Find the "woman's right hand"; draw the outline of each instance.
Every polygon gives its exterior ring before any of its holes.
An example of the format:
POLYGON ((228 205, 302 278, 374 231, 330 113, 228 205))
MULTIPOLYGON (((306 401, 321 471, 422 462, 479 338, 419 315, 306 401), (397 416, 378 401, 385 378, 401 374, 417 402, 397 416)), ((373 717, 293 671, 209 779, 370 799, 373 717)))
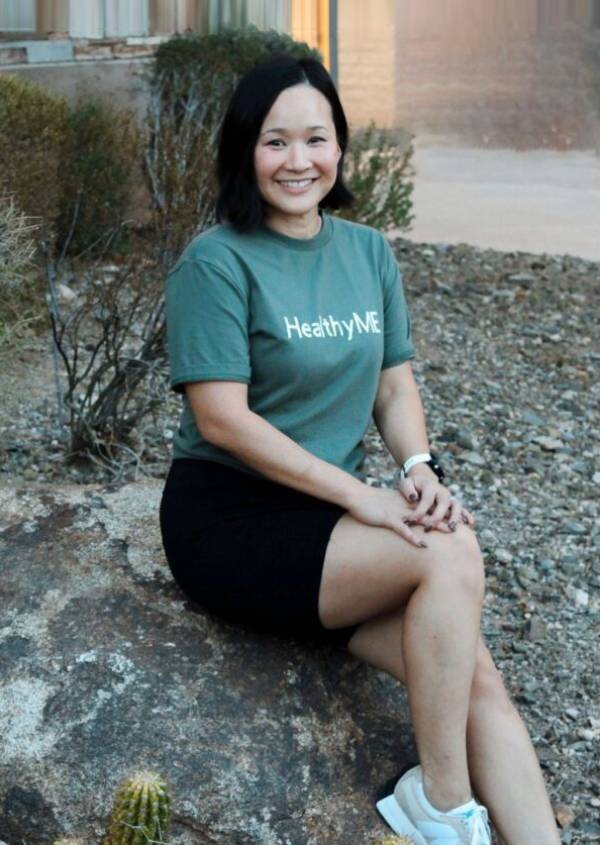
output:
POLYGON ((411 529, 405 520, 410 520, 412 513, 416 506, 408 503, 399 490, 384 488, 375 488, 365 484, 363 489, 355 497, 348 508, 348 512, 356 519, 366 524, 392 529, 412 544, 421 548, 427 548, 427 543, 411 529))

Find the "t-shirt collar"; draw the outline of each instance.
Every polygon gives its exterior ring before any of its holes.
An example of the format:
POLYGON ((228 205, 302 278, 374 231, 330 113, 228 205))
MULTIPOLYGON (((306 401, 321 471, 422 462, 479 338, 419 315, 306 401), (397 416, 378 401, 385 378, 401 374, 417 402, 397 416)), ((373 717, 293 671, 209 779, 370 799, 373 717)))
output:
POLYGON ((321 228, 317 234, 310 238, 297 238, 285 235, 270 228, 263 222, 257 230, 258 235, 270 241, 279 243, 292 249, 302 251, 319 249, 330 240, 333 230, 333 225, 331 217, 324 210, 320 210, 319 213, 322 219, 322 223, 321 228))

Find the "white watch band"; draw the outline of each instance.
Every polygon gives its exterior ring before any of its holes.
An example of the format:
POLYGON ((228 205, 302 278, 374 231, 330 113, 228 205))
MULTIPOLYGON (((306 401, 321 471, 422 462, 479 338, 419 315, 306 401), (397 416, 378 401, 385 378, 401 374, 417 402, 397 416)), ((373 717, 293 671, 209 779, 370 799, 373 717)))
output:
POLYGON ((431 460, 431 455, 428 453, 419 453, 408 458, 403 464, 400 470, 400 477, 404 478, 412 467, 419 463, 423 463, 427 462, 431 460))

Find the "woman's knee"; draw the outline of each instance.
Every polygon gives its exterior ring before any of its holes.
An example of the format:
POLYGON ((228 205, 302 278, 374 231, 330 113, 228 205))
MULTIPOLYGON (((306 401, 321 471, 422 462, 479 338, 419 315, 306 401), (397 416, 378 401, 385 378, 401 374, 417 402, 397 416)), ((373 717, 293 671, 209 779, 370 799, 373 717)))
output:
MULTIPOLYGON (((458 589, 480 603, 484 600, 485 578, 482 554, 474 532, 466 526, 459 526, 454 534, 439 534, 434 541, 428 540, 431 550, 429 565, 426 572, 426 578, 445 589, 453 592, 458 589)), ((431 532, 428 537, 432 537, 431 532)))

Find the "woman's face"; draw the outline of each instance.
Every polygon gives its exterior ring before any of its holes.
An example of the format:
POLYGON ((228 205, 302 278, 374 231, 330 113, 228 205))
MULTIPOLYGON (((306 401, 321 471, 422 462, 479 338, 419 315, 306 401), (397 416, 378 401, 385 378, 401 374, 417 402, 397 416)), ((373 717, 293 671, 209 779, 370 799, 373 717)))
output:
POLYGON ((279 218, 293 216, 309 219, 318 214, 318 204, 334 186, 337 176, 337 166, 342 153, 337 141, 330 104, 322 93, 308 84, 297 84, 282 91, 266 116, 261 127, 255 149, 254 161, 256 178, 262 198, 267 205, 266 216, 279 218))

